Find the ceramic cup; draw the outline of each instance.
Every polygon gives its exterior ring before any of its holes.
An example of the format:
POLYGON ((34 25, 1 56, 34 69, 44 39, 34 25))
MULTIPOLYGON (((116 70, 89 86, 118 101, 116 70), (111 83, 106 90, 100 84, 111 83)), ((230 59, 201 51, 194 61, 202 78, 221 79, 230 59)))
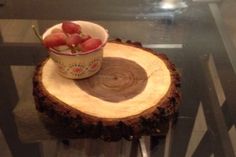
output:
MULTIPOLYGON (((80 79, 89 77, 93 75, 99 71, 101 67, 102 63, 103 55, 103 48, 107 42, 108 38, 108 33, 106 29, 99 25, 91 22, 85 21, 71 21, 78 24, 81 26, 81 30, 84 34, 88 34, 94 38, 99 38, 102 42, 102 44, 97 48, 93 50, 82 53, 84 54, 65 52, 71 50, 66 50, 58 52, 56 52, 48 50, 50 56, 57 66, 57 71, 63 76, 67 78, 74 79, 80 79)), ((50 34, 52 29, 57 28, 61 28, 62 24, 61 23, 53 26, 47 29, 43 35, 43 38, 50 34)))

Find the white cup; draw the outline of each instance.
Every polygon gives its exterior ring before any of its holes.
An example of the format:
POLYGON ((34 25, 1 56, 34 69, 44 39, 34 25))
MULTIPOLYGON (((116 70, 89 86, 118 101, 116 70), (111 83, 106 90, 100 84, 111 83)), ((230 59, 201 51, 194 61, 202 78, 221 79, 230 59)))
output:
MULTIPOLYGON (((74 79, 80 79, 89 77, 93 75, 99 71, 101 67, 102 63, 103 55, 103 48, 107 42, 109 36, 107 30, 105 29, 101 26, 97 24, 91 22, 85 21, 71 21, 78 24, 81 26, 81 31, 82 33, 90 35, 91 37, 101 39, 102 43, 99 47, 95 49, 81 54, 82 53, 75 53, 65 52, 71 50, 67 50, 60 52, 51 51, 50 48, 48 51, 50 56, 57 66, 57 71, 63 76, 67 78, 74 79)), ((53 26, 47 29, 43 35, 43 39, 48 35, 50 34, 52 29, 57 28, 61 28, 62 24, 62 23, 53 26)))

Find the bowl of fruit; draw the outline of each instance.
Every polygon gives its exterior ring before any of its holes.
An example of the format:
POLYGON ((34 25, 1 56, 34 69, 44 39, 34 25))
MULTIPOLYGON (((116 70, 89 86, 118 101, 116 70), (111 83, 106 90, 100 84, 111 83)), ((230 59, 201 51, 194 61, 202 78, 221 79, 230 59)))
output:
POLYGON ((107 42, 108 38, 108 31, 98 24, 86 21, 65 21, 55 25, 47 29, 43 34, 41 39, 43 44, 48 50, 50 58, 54 61, 57 66, 57 71, 63 76, 67 78, 74 79, 80 79, 89 77, 93 75, 99 71, 101 67, 102 63, 103 55, 103 48, 107 42))

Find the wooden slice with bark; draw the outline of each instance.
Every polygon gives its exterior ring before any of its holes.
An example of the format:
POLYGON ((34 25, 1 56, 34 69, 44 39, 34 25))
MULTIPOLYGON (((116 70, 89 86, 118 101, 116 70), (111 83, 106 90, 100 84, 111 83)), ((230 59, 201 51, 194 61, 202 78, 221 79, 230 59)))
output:
POLYGON ((96 74, 90 78, 79 80, 68 79, 61 76, 56 72, 56 65, 51 59, 47 59, 37 66, 33 81, 33 91, 36 107, 40 112, 44 112, 54 119, 58 120, 67 126, 72 128, 82 137, 97 138, 101 138, 105 140, 118 140, 124 137, 127 139, 138 138, 143 135, 148 135, 165 134, 168 129, 168 122, 174 118, 177 112, 180 96, 178 89, 180 82, 179 76, 174 66, 165 55, 157 53, 149 49, 142 48, 140 44, 131 42, 123 43, 119 41, 108 42, 104 49, 104 57, 101 70, 96 74))

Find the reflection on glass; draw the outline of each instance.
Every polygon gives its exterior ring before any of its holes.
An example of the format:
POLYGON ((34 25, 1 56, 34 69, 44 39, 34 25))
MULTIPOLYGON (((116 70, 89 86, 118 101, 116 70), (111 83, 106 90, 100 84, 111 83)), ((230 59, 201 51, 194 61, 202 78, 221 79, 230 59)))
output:
POLYGON ((188 7, 186 3, 187 2, 185 2, 181 0, 163 0, 159 3, 159 7, 164 10, 171 10, 180 9, 184 9, 188 7))

